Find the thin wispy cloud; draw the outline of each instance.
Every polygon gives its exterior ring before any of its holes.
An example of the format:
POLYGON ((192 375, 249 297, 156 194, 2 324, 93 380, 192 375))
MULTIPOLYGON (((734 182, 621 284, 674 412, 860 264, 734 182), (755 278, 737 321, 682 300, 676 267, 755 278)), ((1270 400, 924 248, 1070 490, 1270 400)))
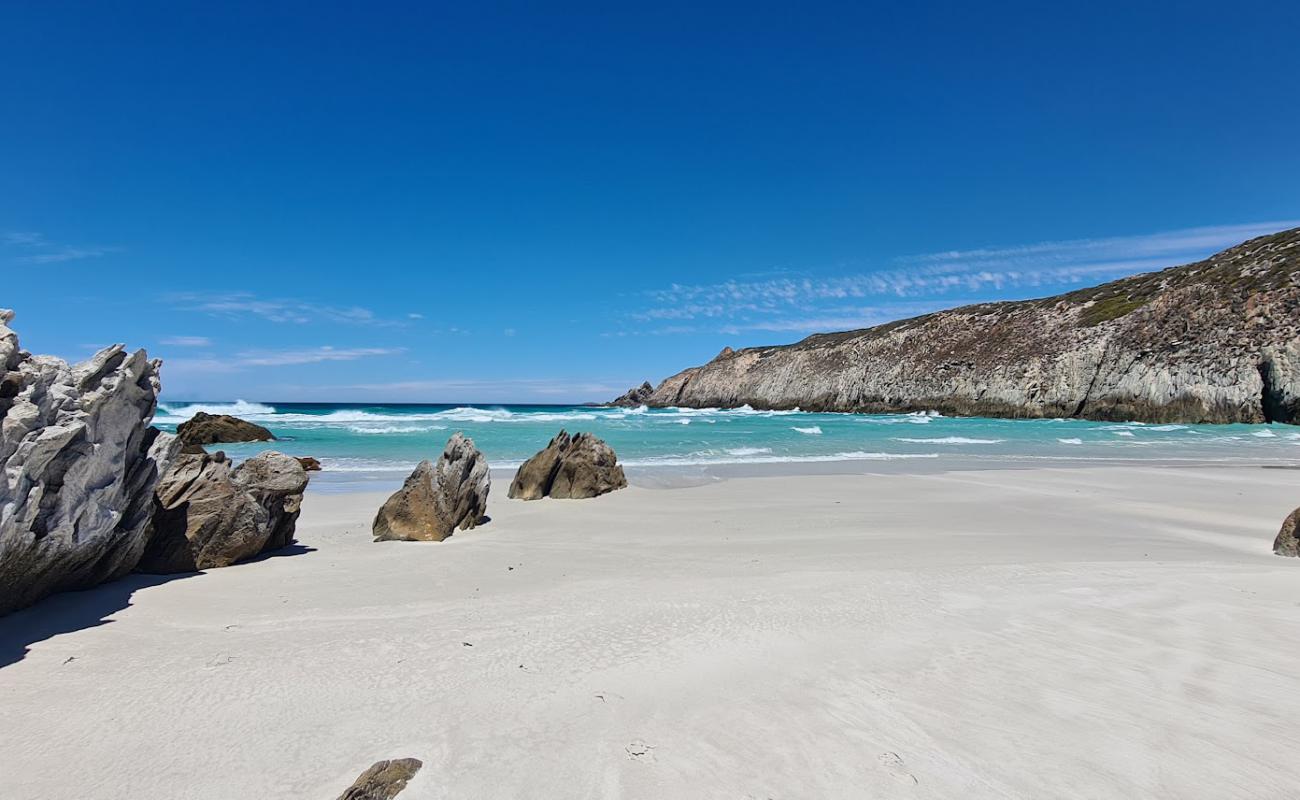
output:
POLYGON ((161 338, 160 344, 179 347, 209 347, 212 343, 209 338, 201 336, 172 336, 161 338))
POLYGON ((405 352, 405 348, 373 347, 343 347, 322 346, 313 348, 243 350, 227 356, 205 356, 201 358, 178 358, 165 360, 166 373, 233 373, 255 368, 293 366, 333 362, 351 361, 395 355, 405 352))
POLYGON ((762 280, 736 280, 707 284, 676 284, 648 294, 650 306, 630 313, 631 320, 646 323, 676 323, 647 330, 651 333, 774 331, 808 332, 865 327, 958 304, 956 298, 1008 292, 1030 294, 1036 291, 1096 283, 1195 261, 1247 239, 1300 225, 1298 220, 1192 228, 1146 235, 1044 242, 1014 246, 921 254, 896 259, 883 269, 828 276, 776 276, 762 280), (843 313, 834 307, 872 298, 889 299, 843 313))
POLYGON ((8 231, 0 235, 0 244, 14 251, 9 254, 12 260, 22 263, 42 265, 66 262, 100 257, 113 252, 117 252, 120 248, 101 246, 69 245, 50 241, 42 233, 27 231, 8 231))
POLYGON ((577 396, 586 395, 599 397, 624 391, 630 380, 602 380, 551 378, 529 379, 450 379, 439 379, 343 384, 324 388, 332 390, 369 392, 389 396, 405 396, 440 397, 449 395, 476 396, 488 402, 495 397, 515 397, 531 395, 552 396, 577 396))
POLYGON ((263 298, 250 293, 237 292, 220 294, 181 293, 167 295, 165 299, 186 309, 219 318, 235 321, 252 318, 276 323, 295 324, 326 323, 365 326, 403 326, 407 321, 382 318, 369 309, 357 306, 334 306, 305 300, 288 298, 263 298))

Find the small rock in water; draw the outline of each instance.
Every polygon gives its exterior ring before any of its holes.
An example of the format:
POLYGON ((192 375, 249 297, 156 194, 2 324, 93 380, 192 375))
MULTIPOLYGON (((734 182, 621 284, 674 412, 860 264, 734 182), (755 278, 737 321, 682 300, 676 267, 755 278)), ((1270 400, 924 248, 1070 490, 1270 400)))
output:
POLYGON ((379 761, 362 773, 353 784, 339 796, 338 800, 391 800, 405 788, 407 784, 422 767, 422 761, 412 758, 379 761))

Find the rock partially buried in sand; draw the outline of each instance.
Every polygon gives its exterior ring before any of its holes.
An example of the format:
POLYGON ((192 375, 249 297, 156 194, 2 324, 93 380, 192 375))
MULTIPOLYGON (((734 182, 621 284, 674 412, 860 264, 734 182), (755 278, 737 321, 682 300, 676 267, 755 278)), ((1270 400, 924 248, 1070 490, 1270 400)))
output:
POLYGON ((223 567, 291 544, 308 476, 296 459, 270 450, 249 459, 234 469, 224 453, 180 456, 161 480, 156 491, 152 535, 139 566, 141 572, 168 574, 223 567))
POLYGON ((341 794, 338 800, 391 800, 404 789, 409 781, 422 768, 422 761, 412 758, 379 761, 363 772, 351 786, 341 794))
POLYGON ((559 499, 583 499, 598 496, 627 486, 627 480, 614 452, 604 441, 589 433, 582 433, 572 436, 562 429, 548 446, 520 466, 508 492, 510 498, 533 500, 548 496, 559 499))
POLYGON ((56 591, 87 588, 125 575, 134 568, 147 542, 155 483, 179 446, 174 437, 149 426, 158 400, 160 361, 149 360, 143 349, 129 354, 120 344, 105 348, 83 363, 72 365, 52 356, 34 356, 20 348, 17 334, 8 327, 14 312, 0 308, 0 615, 28 605, 56 591))
POLYGON ((181 440, 184 454, 198 454, 203 452, 202 445, 220 443, 274 441, 276 437, 266 428, 230 415, 213 415, 198 411, 190 420, 178 425, 176 435, 181 440))
POLYGON ((1281 556, 1300 557, 1300 508, 1297 508, 1284 522, 1281 529, 1274 542, 1274 553, 1281 556))
POLYGON ((490 473, 486 458, 475 447, 472 440, 459 433, 452 436, 435 466, 426 459, 420 463, 398 491, 391 496, 380 509, 373 523, 375 541, 399 540, 412 541, 440 541, 452 535, 456 529, 465 530, 474 528, 484 519, 490 487, 490 473))

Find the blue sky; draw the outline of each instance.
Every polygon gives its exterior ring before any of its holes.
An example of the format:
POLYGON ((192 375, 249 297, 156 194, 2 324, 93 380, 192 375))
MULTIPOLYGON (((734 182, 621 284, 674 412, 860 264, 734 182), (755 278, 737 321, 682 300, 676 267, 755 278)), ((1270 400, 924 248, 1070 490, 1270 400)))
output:
POLYGON ((14 307, 25 347, 76 359, 117 340, 164 358, 164 396, 181 399, 557 402, 596 400, 711 358, 721 347, 790 342, 814 331, 864 326, 970 301, 1037 296, 1194 259, 1251 236, 1300 223, 1300 54, 1297 4, 914 3, 572 4, 68 3, 0 4, 0 306, 14 307))

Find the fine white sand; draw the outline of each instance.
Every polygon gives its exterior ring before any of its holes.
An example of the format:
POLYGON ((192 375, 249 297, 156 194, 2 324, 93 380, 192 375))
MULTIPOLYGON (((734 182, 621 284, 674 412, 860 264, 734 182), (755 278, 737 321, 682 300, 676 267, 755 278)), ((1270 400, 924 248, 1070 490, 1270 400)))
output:
POLYGON ((0 623, 0 798, 49 800, 333 798, 376 759, 416 756, 426 765, 399 800, 430 798, 1286 798, 1300 796, 1300 560, 1272 556, 1271 541, 1285 515, 1300 502, 1300 471, 1249 468, 1098 468, 746 478, 676 490, 633 488, 591 501, 507 501, 498 482, 488 525, 441 543, 372 543, 367 531, 382 495, 310 495, 298 529, 303 552, 167 581, 137 576, 90 592, 61 595, 0 623))

